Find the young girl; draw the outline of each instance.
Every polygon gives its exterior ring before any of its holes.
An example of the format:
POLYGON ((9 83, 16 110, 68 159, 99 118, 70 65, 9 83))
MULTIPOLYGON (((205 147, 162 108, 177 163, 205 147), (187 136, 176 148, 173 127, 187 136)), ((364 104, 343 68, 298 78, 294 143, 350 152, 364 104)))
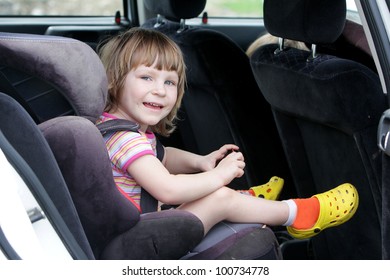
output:
POLYGON ((181 51, 171 39, 157 31, 135 28, 113 38, 101 47, 99 53, 107 72, 109 83, 109 96, 105 110, 98 123, 113 119, 126 119, 139 124, 139 132, 124 131, 108 133, 104 136, 111 160, 116 184, 139 206, 141 187, 161 202, 166 204, 179 205, 179 209, 191 212, 203 222, 205 235, 217 223, 223 220, 240 223, 261 223, 269 225, 287 225, 288 233, 297 238, 307 238, 318 234, 321 230, 341 224, 349 220, 358 208, 358 193, 351 184, 343 184, 334 189, 307 199, 299 199, 276 201, 245 195, 226 187, 234 178, 243 176, 245 164, 244 157, 236 145, 228 144, 209 154, 202 156, 171 147, 164 147, 164 157, 161 162, 156 156, 156 132, 167 137, 175 128, 174 121, 184 93, 185 83, 185 66, 181 51))

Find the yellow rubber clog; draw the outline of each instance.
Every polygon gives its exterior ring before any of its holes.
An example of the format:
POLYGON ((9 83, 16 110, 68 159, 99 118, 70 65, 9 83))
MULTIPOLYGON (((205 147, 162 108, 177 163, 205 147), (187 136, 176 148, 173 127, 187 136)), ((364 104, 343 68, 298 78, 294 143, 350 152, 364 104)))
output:
POLYGON ((314 195, 319 200, 320 206, 320 211, 318 219, 314 226, 309 229, 297 229, 290 226, 286 228, 290 235, 299 239, 305 239, 316 235, 327 228, 338 226, 346 222, 351 219, 357 210, 359 202, 359 198, 358 193, 355 187, 349 183, 345 183, 331 190, 320 194, 314 195))
POLYGON ((283 188, 284 182, 285 181, 281 178, 276 176, 273 176, 269 181, 268 183, 262 185, 251 187, 249 190, 254 196, 262 198, 269 200, 276 200, 278 199, 283 188))

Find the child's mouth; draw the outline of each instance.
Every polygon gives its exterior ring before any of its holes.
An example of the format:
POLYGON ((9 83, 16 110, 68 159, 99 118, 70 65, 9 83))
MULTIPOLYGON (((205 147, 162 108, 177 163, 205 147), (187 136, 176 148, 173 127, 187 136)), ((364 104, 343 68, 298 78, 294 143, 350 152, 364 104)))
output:
POLYGON ((163 107, 162 105, 155 103, 145 102, 143 103, 145 107, 153 109, 162 109, 163 107))

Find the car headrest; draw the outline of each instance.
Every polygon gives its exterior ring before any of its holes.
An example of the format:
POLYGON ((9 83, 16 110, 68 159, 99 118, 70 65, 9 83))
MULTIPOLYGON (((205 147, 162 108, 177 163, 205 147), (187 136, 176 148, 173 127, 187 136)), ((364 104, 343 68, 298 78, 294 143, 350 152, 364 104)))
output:
POLYGON ((346 18, 346 4, 344 0, 264 0, 264 23, 268 32, 275 36, 287 39, 300 41, 311 44, 332 43, 339 37, 343 30, 346 18))
POLYGON ((0 32, 0 64, 22 71, 30 75, 41 79, 51 84, 63 94, 75 111, 76 115, 83 116, 95 121, 104 109, 107 93, 107 79, 105 71, 100 59, 94 50, 86 44, 80 41, 69 38, 56 36, 42 35, 7 33, 0 32))
POLYGON ((179 21, 182 19, 188 19, 197 17, 204 9, 206 4, 206 0, 193 0, 189 1, 177 0, 144 0, 144 3, 147 9, 156 14, 159 14, 170 20, 175 21, 179 21))

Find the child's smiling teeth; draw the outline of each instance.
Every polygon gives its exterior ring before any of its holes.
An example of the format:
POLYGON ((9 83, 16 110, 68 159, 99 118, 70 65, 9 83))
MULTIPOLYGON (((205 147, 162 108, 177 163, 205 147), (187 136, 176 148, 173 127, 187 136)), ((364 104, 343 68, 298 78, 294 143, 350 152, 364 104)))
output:
POLYGON ((150 107, 156 109, 161 109, 164 107, 156 103, 146 102, 144 102, 144 104, 146 107, 150 107))

